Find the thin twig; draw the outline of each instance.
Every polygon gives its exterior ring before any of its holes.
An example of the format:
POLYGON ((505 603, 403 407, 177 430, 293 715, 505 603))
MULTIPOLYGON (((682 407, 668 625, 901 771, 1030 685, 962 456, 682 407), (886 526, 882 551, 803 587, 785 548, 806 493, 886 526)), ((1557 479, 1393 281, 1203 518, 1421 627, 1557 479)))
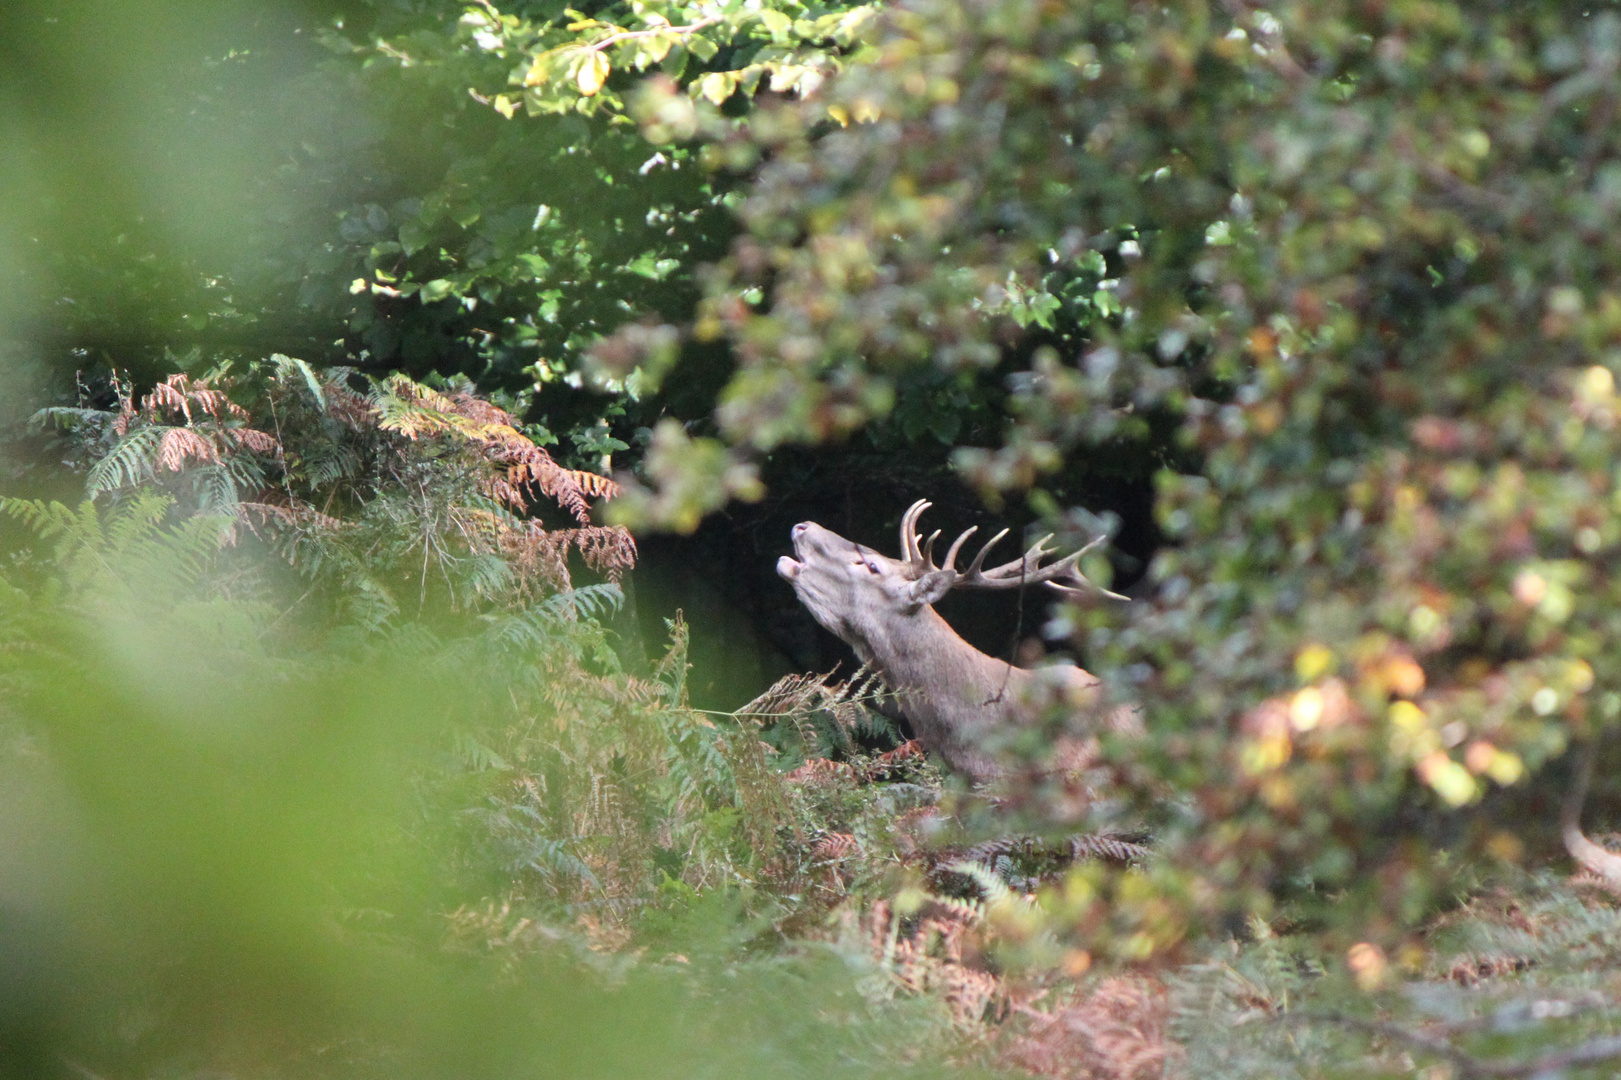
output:
POLYGON ((585 47, 580 51, 595 52, 604 51, 608 46, 623 41, 665 35, 689 35, 699 30, 722 21, 720 16, 712 16, 684 26, 667 26, 644 30, 618 32, 585 47))

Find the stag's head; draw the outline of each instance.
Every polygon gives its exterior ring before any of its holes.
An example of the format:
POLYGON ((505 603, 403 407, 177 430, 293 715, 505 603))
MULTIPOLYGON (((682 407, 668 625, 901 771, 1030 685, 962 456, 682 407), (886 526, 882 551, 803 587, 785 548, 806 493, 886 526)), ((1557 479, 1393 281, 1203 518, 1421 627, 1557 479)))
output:
POLYGON ((801 522, 790 531, 796 557, 783 556, 777 563, 778 574, 791 583, 800 600, 823 626, 865 653, 864 643, 872 641, 875 627, 888 631, 881 636, 892 637, 896 621, 916 617, 955 588, 1008 589, 1040 584, 1063 595, 1096 592, 1121 598, 1090 583, 1077 568, 1078 560, 1104 538, 1043 567, 1050 535, 1039 541, 1020 558, 988 569, 983 566, 987 552, 1009 531, 1004 529, 984 545, 965 570, 957 570, 956 557, 978 527, 969 528, 952 543, 941 566, 933 562, 938 529, 925 540, 917 531, 917 520, 931 504, 919 499, 904 515, 900 529, 902 559, 889 558, 812 522, 801 522))

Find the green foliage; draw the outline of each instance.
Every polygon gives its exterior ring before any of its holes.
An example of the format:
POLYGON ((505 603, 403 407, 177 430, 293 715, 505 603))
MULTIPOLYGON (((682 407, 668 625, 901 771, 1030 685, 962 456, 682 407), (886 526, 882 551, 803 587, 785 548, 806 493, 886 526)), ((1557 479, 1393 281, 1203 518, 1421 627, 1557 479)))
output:
POLYGON ((385 1074, 405 1060, 424 1075, 506 1073, 523 1061, 577 1060, 580 1075, 664 1074, 951 1075, 936 1053, 970 1054, 974 1037, 933 994, 863 988, 873 965, 863 939, 787 953, 749 949, 789 928, 815 929, 862 858, 877 881, 903 785, 861 785, 848 767, 805 785, 770 764, 761 724, 806 725, 808 701, 853 725, 869 687, 785 686, 736 717, 710 718, 685 706, 685 627, 673 624, 671 651, 645 679, 624 674, 599 623, 619 600, 611 584, 574 589, 474 620, 344 629, 354 615, 333 611, 323 635, 278 633, 299 603, 264 559, 225 544, 220 515, 178 511, 171 497, 147 488, 105 509, 9 500, 3 509, 56 546, 32 593, 0 582, 0 802, 8 812, 0 848, 0 891, 8 912, 0 945, 42 973, 72 967, 74 984, 10 979, 2 990, 11 1066, 31 1075, 68 1057, 86 1068, 143 1076, 263 1068, 321 1075, 385 1074), (853 828, 861 848, 825 843, 831 826, 853 828))
POLYGON ((232 521, 220 515, 196 513, 177 523, 172 520, 173 499, 162 493, 146 489, 106 520, 93 501, 85 501, 75 510, 57 502, 0 497, 0 511, 21 522, 41 539, 53 541, 53 569, 58 588, 95 602, 135 599, 134 580, 163 582, 162 593, 145 602, 171 603, 199 592, 208 583, 211 560, 228 537, 232 521))
POLYGON ((841 67, 839 51, 850 49, 876 9, 870 4, 808 4, 791 0, 750 8, 735 5, 721 8, 701 3, 615 4, 597 6, 589 16, 569 8, 562 15, 504 14, 492 4, 467 7, 455 46, 464 51, 469 40, 476 48, 512 64, 507 83, 517 89, 480 99, 509 119, 520 106, 531 115, 572 112, 588 115, 604 112, 624 114, 623 80, 611 74, 656 72, 672 83, 683 82, 693 103, 686 116, 667 114, 663 120, 675 141, 690 138, 700 125, 696 103, 723 106, 737 93, 749 98, 762 91, 807 95, 841 67))
MULTIPOLYGON (((1370 1070, 1537 1074, 1600 1060, 1611 1017, 1591 1002, 1609 987, 1612 907, 1568 888, 1514 881, 1529 900, 1464 902, 1486 872, 1543 859, 1570 743, 1604 738, 1621 716, 1621 268, 1611 240, 1621 173, 1614 5, 1191 3, 379 7, 374 24, 321 34, 327 53, 258 106, 246 56, 125 107, 256 134, 254 179, 101 205, 60 152, 0 174, 0 329, 65 372, 104 363, 141 374, 42 412, 95 498, 79 507, 10 499, 0 509, 53 546, 0 587, 0 953, 73 977, 74 995, 29 983, 0 990, 0 1043, 20 1024, 29 1072, 68 1063, 99 1075, 413 1070, 937 1074, 979 1053, 1051 1074, 1139 1075, 1177 1056, 1197 1075, 1316 1075, 1358 1059, 1370 1070), (629 534, 585 520, 615 456, 648 451, 622 519, 690 529, 731 498, 758 498, 789 447, 854 437, 922 477, 949 451, 961 477, 992 500, 1041 485, 1031 503, 1070 523, 1075 470, 1160 468, 1158 525, 1169 540, 1126 610, 1068 607, 1050 633, 1144 713, 1147 734, 1102 745, 1104 799, 1030 768, 986 807, 901 751, 868 755, 870 688, 799 679, 732 715, 691 710, 683 635, 653 673, 631 673, 606 627, 613 582, 574 588, 569 551, 610 579, 634 558, 629 534), (1054 866, 1041 848, 1085 825, 1113 832, 1055 850, 1115 859, 1054 866), (1157 966, 1169 995, 1106 970, 1157 966)), ((42 63, 95 25, 20 35, 37 69, 87 72, 59 118, 23 125, 0 119, 27 149, 124 100, 104 83, 109 64, 42 63)), ((121 134, 84 175, 178 176, 135 155, 121 134)), ((1057 715, 1007 748, 1034 753, 1087 718, 1057 715)), ((133 39, 156 46, 176 25, 154 15, 133 39)))
MULTIPOLYGON (((782 3, 712 10, 698 3, 593 5, 588 14, 546 5, 365 4, 254 9, 227 35, 200 19, 191 33, 124 0, 108 0, 134 32, 163 42, 164 67, 139 81, 145 113, 187 117, 148 141, 175 145, 153 154, 136 135, 99 141, 89 116, 45 132, 18 117, 18 137, 42 166, 8 177, 0 230, 19 239, 0 273, 23 309, 51 302, 57 315, 16 342, 18 355, 40 357, 67 386, 71 371, 106 366, 134 372, 140 383, 172 373, 190 352, 247 360, 276 350, 379 372, 464 373, 524 397, 516 411, 544 421, 572 463, 595 465, 654 416, 635 381, 614 387, 612 401, 579 394, 581 353, 602 335, 640 319, 690 319, 698 266, 722 252, 731 233, 730 180, 700 168, 692 145, 648 146, 623 111, 649 81, 680 93, 679 142, 745 108, 754 94, 805 94, 848 62, 872 5, 782 3), (82 173, 154 176, 155 198, 116 184, 118 197, 52 199, 51 191, 76 191, 82 173), (186 173, 202 155, 202 146, 221 151, 197 177, 186 173)), ((62 30, 31 2, 18 14, 17 51, 46 69, 73 54, 114 48, 89 16, 62 30)), ((97 99, 87 93, 69 108, 90 110, 97 99)))
POLYGON ((1356 1075, 1410 1075, 1414 1066, 1448 1068, 1456 1075, 1543 1075, 1587 1064, 1610 1064, 1616 1055, 1615 1016, 1605 992, 1615 959, 1603 945, 1615 915, 1613 904, 1552 880, 1519 878, 1448 916, 1433 934, 1427 955, 1400 980, 1379 961, 1362 991, 1350 986, 1297 938, 1281 938, 1259 922, 1247 944, 1234 943, 1205 962, 1179 969, 1170 979, 1171 1031, 1186 1050, 1186 1067, 1200 1076, 1313 1077, 1354 1061, 1356 1075))
POLYGON ((442 381, 440 390, 399 375, 371 381, 364 396, 347 385, 355 374, 347 369, 318 371, 302 360, 276 355, 269 362, 225 365, 207 377, 171 376, 136 403, 126 384, 113 379, 117 410, 42 409, 35 423, 58 427, 67 444, 92 452, 85 481, 90 494, 117 500, 157 489, 168 493, 174 513, 192 522, 211 521, 225 544, 250 531, 280 551, 316 591, 350 605, 359 624, 377 628, 397 618, 413 596, 418 613, 442 601, 463 612, 500 610, 572 585, 568 554, 575 549, 590 570, 613 579, 634 561, 635 545, 626 531, 589 524, 589 499, 614 495, 617 485, 595 474, 564 469, 520 430, 516 418, 473 392, 466 379, 442 381), (545 503, 567 511, 577 520, 573 528, 550 528, 529 514, 545 503))
MULTIPOLYGON (((479 804, 451 801, 444 778, 461 770, 477 791, 487 770, 520 771, 487 755, 447 769, 447 748, 490 726, 537 724, 524 713, 547 691, 585 704, 612 685, 554 658, 547 670, 503 684, 521 654, 487 643, 398 634, 383 647, 276 655, 251 631, 234 653, 217 632, 190 645, 172 635, 199 627, 151 608, 87 619, 63 612, 43 634, 19 635, 8 620, 2 662, 8 678, 0 788, 9 823, 0 840, 8 872, 0 881, 9 914, 0 934, 8 954, 46 977, 6 980, 7 1067, 29 1076, 72 1062, 125 1075, 189 1075, 225 1068, 340 1076, 394 1074, 403 1062, 420 1075, 494 1075, 569 1060, 576 1075, 760 1075, 906 1075, 918 1039, 942 1034, 908 1003, 868 1004, 856 990, 855 972, 834 954, 751 960, 728 949, 684 963, 601 958, 585 944, 605 945, 638 911, 606 900, 660 901, 670 940, 731 939, 729 910, 694 908, 654 878, 630 896, 606 891, 619 880, 603 868, 666 827, 656 820, 626 819, 638 835, 574 835, 531 822, 526 850, 479 804), (587 904, 610 925, 601 930, 531 896, 584 868, 598 873, 587 904), (447 821, 482 838, 444 845, 447 821), (480 862, 503 850, 521 866, 480 862), (71 967, 71 987, 48 975, 71 967)), ((563 815, 601 813, 607 802, 650 787, 692 807, 670 821, 679 839, 704 822, 701 788, 725 783, 719 734, 667 700, 628 715, 571 711, 574 722, 607 726, 554 747, 569 750, 619 737, 628 768, 616 774, 607 759, 598 790, 552 789, 563 815)), ((553 620, 548 657, 566 654, 571 620, 553 620)), ((163 591, 166 582, 131 580, 140 592, 163 591)), ((245 612, 259 633, 274 620, 245 612)))
MULTIPOLYGON (((1616 353, 1621 265, 1601 236, 1619 160, 1610 65, 1621 23, 1610 7, 1296 4, 1264 12, 1195 4, 1041 6, 916 0, 881 12, 869 52, 814 97, 757 109, 716 154, 767 156, 738 211, 746 229, 711 279, 693 334, 730 342, 739 363, 714 412, 720 438, 680 449, 720 476, 785 443, 836 439, 891 411, 896 383, 921 367, 947 374, 994 369, 1012 348, 1028 362, 1008 377, 1002 438, 954 452, 963 478, 993 497, 1161 432, 1184 467, 1159 475, 1157 521, 1169 539, 1130 608, 1069 610, 1055 620, 1117 698, 1143 706, 1148 736, 1111 741, 1114 825, 1150 828, 1163 859, 1138 903, 1166 907, 1157 928, 1098 922, 1098 949, 1169 951, 1237 914, 1286 912, 1322 925, 1331 940, 1397 943, 1449 896, 1474 857, 1517 859, 1545 851, 1548 764, 1621 718, 1615 588, 1616 353), (1444 70, 1447 93, 1418 92, 1444 70)), ((713 493, 676 484, 638 504, 678 522, 713 493)), ((1023 796, 1035 822, 1063 816, 1062 796, 1038 785, 1023 796)), ((645 472, 662 480, 664 454, 652 454, 645 472)))

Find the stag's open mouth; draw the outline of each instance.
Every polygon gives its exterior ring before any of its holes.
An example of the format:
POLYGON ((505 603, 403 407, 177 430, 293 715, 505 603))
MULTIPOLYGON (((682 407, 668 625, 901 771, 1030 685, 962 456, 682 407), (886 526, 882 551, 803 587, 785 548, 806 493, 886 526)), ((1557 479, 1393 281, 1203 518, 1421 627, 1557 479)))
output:
MULTIPOLYGON (((804 567, 804 563, 790 556, 781 556, 778 561, 776 568, 779 576, 787 580, 792 581, 800 574, 804 567)), ((803 555, 802 540, 810 527, 810 523, 802 522, 793 527, 790 534, 796 555, 803 555)))

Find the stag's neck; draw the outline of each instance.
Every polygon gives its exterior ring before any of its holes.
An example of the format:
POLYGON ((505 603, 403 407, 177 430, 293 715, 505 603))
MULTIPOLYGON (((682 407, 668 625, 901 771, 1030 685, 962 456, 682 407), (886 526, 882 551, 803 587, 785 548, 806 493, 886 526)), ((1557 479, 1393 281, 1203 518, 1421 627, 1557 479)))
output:
POLYGON ((1022 670, 979 651, 958 635, 932 607, 924 606, 899 633, 880 633, 869 641, 870 658, 896 690, 933 694, 955 690, 964 701, 973 700, 976 693, 988 700, 1001 697, 1010 687, 1010 683, 1028 677, 1022 670))

